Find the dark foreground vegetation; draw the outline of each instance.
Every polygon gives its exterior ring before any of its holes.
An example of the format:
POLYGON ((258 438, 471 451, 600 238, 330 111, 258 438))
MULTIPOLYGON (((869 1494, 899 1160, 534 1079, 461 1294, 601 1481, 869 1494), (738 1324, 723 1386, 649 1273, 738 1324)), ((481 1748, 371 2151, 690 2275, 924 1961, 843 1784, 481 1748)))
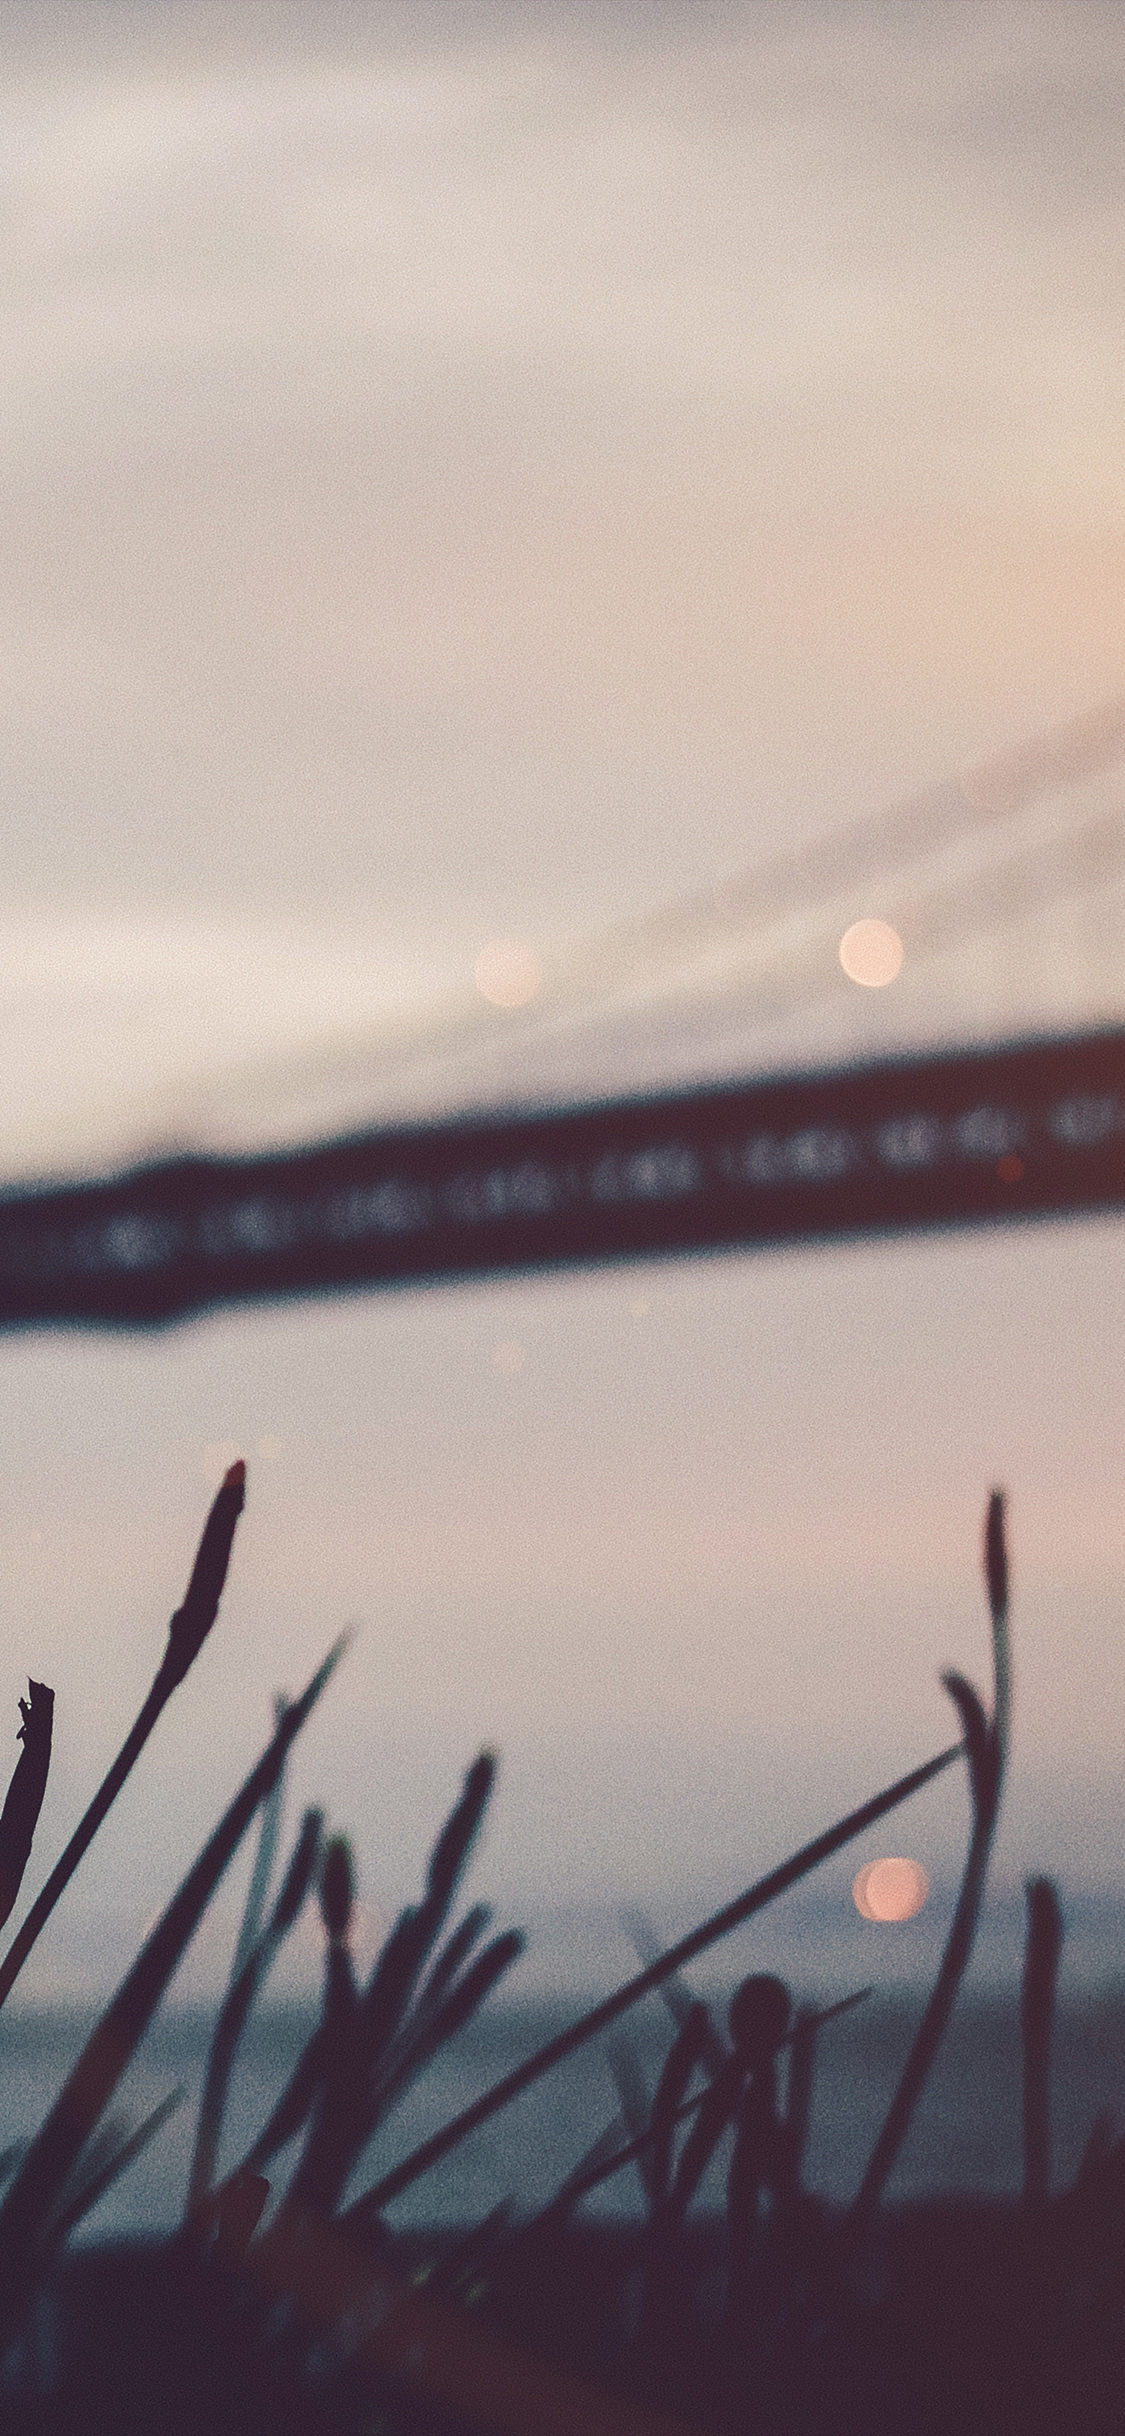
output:
MULTIPOLYGON (((1125 2422, 1125 2146, 1106 2117, 1094 2122, 1073 2188, 1051 2190, 1050 2051, 1062 1922, 1051 1882, 1030 1883, 1022 1996, 1024 2176, 1020 2199, 887 2206, 887 2185, 948 2022, 975 1934, 1008 1753, 1008 1584, 1002 1499, 993 1495, 984 1534, 994 1673, 988 1705, 962 1676, 946 1676, 959 1740, 860 1806, 664 1953, 637 1923, 638 1971, 367 2188, 362 2165, 373 2135, 406 2090, 477 2012, 522 1950, 518 1931, 492 1933, 487 1906, 458 1910, 458 1891, 492 1787, 492 1757, 477 1758, 433 1850, 420 1900, 400 1916, 366 1979, 352 1958, 353 1867, 349 1844, 309 1811, 287 1856, 279 1852, 285 1756, 339 1662, 338 1643, 296 1701, 279 1703, 275 1733, 125 1977, 33 2141, 0 2154, 0 2419, 13 2436, 69 2436, 102 2428, 165 2436, 426 2436, 661 2436, 695 2428, 796 2436, 924 2436, 922 2432, 1119 2431, 1125 2422), (803 2170, 819 2043, 832 2014, 800 2008, 776 1977, 751 1975, 719 2019, 688 1993, 682 1968, 956 1761, 968 1769, 973 1821, 960 1891, 940 1969, 853 2203, 832 2211, 807 2189, 803 2170), (178 2092, 137 2123, 114 2112, 117 2088, 232 1855, 255 1820, 259 1840, 229 1984, 213 2030, 182 2226, 168 2239, 74 2249, 68 2238, 169 2117, 178 2092), (591 2039, 602 2040, 620 2100, 547 2208, 520 2219, 502 2196, 482 2223, 432 2235, 396 2232, 389 2214, 397 2197, 524 2091, 591 2039), (326 1940, 322 2009, 285 2087, 240 2161, 219 2168, 224 2119, 239 2043, 274 1958, 309 1900, 318 1901, 326 1940), (633 2006, 659 1990, 670 2022, 656 2086, 625 2023, 633 2006), (583 2215, 584 2198, 626 2169, 640 2179, 644 2214, 615 2226, 583 2215), (702 2215, 698 2194, 716 2158, 725 2172, 725 2213, 702 2215)), ((0 1963, 1 2005, 63 1889, 214 1623, 245 1488, 238 1464, 220 1489, 152 1688, 121 1752, 0 1963)), ((0 1924, 16 1906, 50 1764, 53 1693, 33 1683, 22 1709, 22 1750, 0 1819, 0 1924)))

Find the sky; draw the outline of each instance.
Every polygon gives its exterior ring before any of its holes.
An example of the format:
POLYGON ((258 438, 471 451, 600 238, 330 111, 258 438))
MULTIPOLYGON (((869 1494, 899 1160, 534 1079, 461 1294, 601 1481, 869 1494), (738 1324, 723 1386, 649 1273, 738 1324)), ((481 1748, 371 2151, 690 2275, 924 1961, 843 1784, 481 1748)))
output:
MULTIPOLYGON (((438 7, 56 6, 9 7, 0 36, 0 759, 0 1170, 11 1180, 112 1160, 197 1125, 234 1077, 324 1049, 466 991, 481 947, 511 935, 545 956, 793 844, 816 839, 1122 693, 1125 36, 1111 7, 713 5, 438 7)), ((236 1450, 251 1461, 250 1499, 221 1626, 53 1930, 37 1986, 81 1985, 159 1901, 254 1748, 278 1684, 294 1689, 345 1620, 362 1628, 296 1769, 354 1832, 374 1917, 410 1891, 429 1831, 478 1740, 497 1740, 504 1768, 482 1874, 540 1914, 573 1900, 718 1898, 950 1732, 939 1666, 987 1667, 977 1541, 988 1487, 1011 1492, 1017 1587, 1017 1762, 1002 1867, 1112 1879, 1122 1834, 1122 1237, 1099 1223, 440 1290, 212 1319, 142 1344, 60 1333, 0 1345, 6 1455, 0 1521, 11 1715, 25 1669, 57 1686, 58 1754, 40 1844, 54 1850, 149 1679, 216 1473, 236 1450)), ((942 1038, 989 1011, 1084 1009, 1086 934, 1051 909, 1001 974, 975 946, 932 969, 924 1024, 942 1038)), ((910 1824, 919 1856, 949 1872, 964 1819, 952 1782, 910 1824)), ((1099 1009, 1120 1012, 1117 914, 1102 923, 1099 1009)), ((862 1038, 892 1040, 913 981, 907 967, 862 1038)), ((859 1002, 828 958, 845 1032, 859 1002)), ((514 1051, 504 1088, 532 1087, 514 1051)))

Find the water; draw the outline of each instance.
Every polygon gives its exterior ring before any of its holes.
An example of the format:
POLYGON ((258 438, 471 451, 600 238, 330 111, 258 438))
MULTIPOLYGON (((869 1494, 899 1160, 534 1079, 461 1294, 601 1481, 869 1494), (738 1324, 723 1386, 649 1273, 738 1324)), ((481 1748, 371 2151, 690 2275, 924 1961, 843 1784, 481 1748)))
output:
MULTIPOLYGON (((867 1985, 871 1996, 821 2032, 807 2176, 810 2186, 841 2202, 856 2189, 939 1962, 954 1898, 953 1886, 936 1887, 922 1914, 903 1928, 863 1923, 849 1896, 854 1856, 845 1855, 695 1963, 687 1976, 721 2021, 732 1986, 747 1970, 776 1970, 801 2002, 822 2006, 867 1985)), ((970 1972, 891 2188, 903 2198, 943 2189, 1001 2193, 1018 2187, 1021 2169, 1019 1998, 1024 1922, 1023 1890, 998 1888, 987 1896, 970 1972)), ((358 2192, 639 1967, 630 1930, 615 1907, 574 1906, 533 1916, 526 1956, 477 2021, 443 2052, 382 2128, 352 2186, 358 2192)), ((651 1994, 604 2039, 593 2041, 478 2131, 394 2205, 399 2224, 472 2221, 506 2197, 526 2211, 545 2203, 619 2111, 610 2055, 613 2035, 632 2040, 651 2091, 672 2033, 663 1999, 651 1994)), ((1055 2179, 1071 2177, 1098 2111, 1125 2111, 1125 1908, 1116 1895, 1062 1890, 1066 1926, 1052 2079, 1055 2179)), ((197 2005, 159 2013, 114 2102, 123 2127, 132 2127, 172 2089, 185 2092, 177 2113, 84 2224, 82 2238, 171 2228, 182 2208, 214 2007, 197 2005)), ((0 2081, 6 2103, 0 2146, 35 2133, 97 2017, 92 2007, 13 2006, 0 2017, 0 2081)), ((314 1979, 280 1985, 280 1996, 252 2019, 241 2048, 220 2163, 225 2170, 243 2156, 270 2111, 315 2020, 316 1940, 308 1955, 314 1979)), ((637 2212, 642 2198, 635 2167, 605 2184, 587 2206, 617 2214, 637 2212)), ((669 1908, 647 1931, 663 1946, 692 1926, 692 1916, 669 1908)), ((721 2155, 703 2200, 721 2203, 721 2155)), ((290 2150, 272 2170, 284 2179, 296 2153, 290 2150)))
MULTIPOLYGON (((902 2197, 955 2187, 981 2193, 1014 2190, 1020 2176, 1020 2071, 1018 2006, 1015 1995, 976 1990, 959 2006, 892 2187, 902 2197)), ((402 2196, 392 2214, 400 2225, 473 2220, 505 2197, 527 2210, 542 2205, 617 2112, 617 2094, 603 2042, 593 2042, 472 2136, 455 2155, 402 2196)), ((811 2186, 840 2201, 855 2189, 910 2041, 924 1992, 891 1989, 823 2030, 807 2174, 811 2186)), ((195 2010, 158 2018, 118 2094, 121 2122, 135 2123, 173 2087, 186 2092, 178 2113, 83 2226, 82 2239, 171 2228, 182 2207, 211 2017, 195 2010)), ((359 2190, 576 2016, 579 2003, 499 2003, 440 2057, 383 2127, 352 2187, 359 2190)), ((1070 1993, 1059 2009, 1054 2066, 1054 2162, 1057 2181, 1072 2176, 1096 2113, 1106 2107, 1125 2115, 1125 1988, 1070 1993)), ((6 2141, 32 2134, 89 2032, 91 2014, 11 2013, 3 2023, 0 2057, 6 2101, 6 2141)), ((263 2123, 313 2023, 311 2011, 267 2009, 249 2027, 235 2084, 222 2163, 234 2164, 263 2123)), ((651 2089, 671 2031, 660 2001, 650 1997, 627 2023, 651 2089)), ((611 2213, 635 2213, 642 2195, 634 2167, 605 2185, 591 2204, 611 2213)), ((722 2185, 718 2168, 703 2199, 718 2203, 722 2185)))

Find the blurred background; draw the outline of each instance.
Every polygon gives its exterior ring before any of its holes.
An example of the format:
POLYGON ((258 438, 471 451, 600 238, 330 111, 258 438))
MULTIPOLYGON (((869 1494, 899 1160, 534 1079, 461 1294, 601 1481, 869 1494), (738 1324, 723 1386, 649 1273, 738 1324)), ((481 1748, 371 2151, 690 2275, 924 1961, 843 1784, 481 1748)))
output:
MULTIPOLYGON (((0 1166, 5 1184, 102 1173, 153 1150, 296 1141, 388 1116, 522 1106, 1122 1018, 1125 35, 1109 5, 742 5, 730 0, 435 6, 12 2, 0 38, 0 727, 0 1166), (837 941, 862 916, 898 929, 903 969, 878 990, 847 978, 837 941), (767 921, 754 875, 783 857, 792 885, 767 921)), ((345 1621, 362 1628, 295 1761, 294 1786, 355 1836, 369 1947, 416 1884, 431 1831, 482 1741, 503 1758, 478 1884, 533 1932, 522 1987, 563 1996, 629 1970, 621 1902, 678 1926, 950 1737, 941 1666, 988 1678, 978 1534, 990 1485, 1010 1491, 1015 1589, 1016 1753, 996 1872, 1000 1949, 1018 1969, 1018 1887, 1028 1869, 1054 1869, 1077 1926, 1064 1965, 1093 1988, 1121 1969, 1125 1237, 1106 1220, 415 1290, 215 1316, 147 1339, 45 1331, 0 1342, 0 1583, 12 1731, 26 1672, 56 1686, 56 1756, 29 1885, 59 1845, 149 1682, 211 1492, 236 1452, 251 1480, 221 1622, 20 1984, 40 2008, 106 1992, 265 1734, 276 1689, 294 1690, 345 1621)), ((803 1992, 926 1973, 965 1834, 965 1787, 947 1776, 892 1824, 936 1890, 915 1923, 873 1928, 851 1905, 853 1857, 769 1931, 803 1992)), ((235 1877, 178 1990, 204 1997, 226 1969, 235 1877)), ((317 1982, 311 1929, 293 1985, 317 1982)))

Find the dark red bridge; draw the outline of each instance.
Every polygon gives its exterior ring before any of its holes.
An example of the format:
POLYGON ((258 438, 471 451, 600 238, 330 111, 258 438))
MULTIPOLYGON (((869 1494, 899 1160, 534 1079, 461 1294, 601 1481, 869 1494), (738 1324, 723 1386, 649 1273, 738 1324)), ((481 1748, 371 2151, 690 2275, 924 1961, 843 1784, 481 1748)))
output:
POLYGON ((284 1154, 239 1159, 177 1158, 101 1183, 0 1196, 0 1326, 79 1322, 146 1327, 226 1303, 724 1248, 749 1248, 1111 1210, 1125 1205, 1125 1030, 1114 1031, 730 1085, 611 1104, 372 1133, 284 1154))

